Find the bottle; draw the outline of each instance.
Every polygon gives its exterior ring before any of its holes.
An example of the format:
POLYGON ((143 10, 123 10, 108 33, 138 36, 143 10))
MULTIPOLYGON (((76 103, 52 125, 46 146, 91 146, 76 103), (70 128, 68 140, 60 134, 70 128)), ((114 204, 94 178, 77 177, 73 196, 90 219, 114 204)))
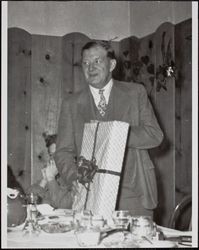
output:
POLYGON ((40 232, 40 227, 38 223, 37 216, 38 216, 38 212, 36 204, 37 200, 37 196, 35 196, 32 192, 31 194, 27 196, 27 203, 26 207, 27 211, 27 217, 25 223, 25 224, 22 230, 24 233, 24 235, 38 235, 40 232))

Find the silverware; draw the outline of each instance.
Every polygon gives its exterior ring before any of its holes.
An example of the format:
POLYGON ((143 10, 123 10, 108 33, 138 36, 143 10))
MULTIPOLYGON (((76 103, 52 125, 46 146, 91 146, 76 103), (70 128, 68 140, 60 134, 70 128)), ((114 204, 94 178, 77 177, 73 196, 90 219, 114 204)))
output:
POLYGON ((110 229, 104 230, 100 233, 102 233, 102 239, 103 239, 111 235, 112 234, 119 232, 130 232, 126 229, 120 228, 113 228, 115 229, 110 229))
POLYGON ((153 245, 153 243, 150 239, 145 236, 142 236, 142 239, 146 240, 148 242, 153 245))

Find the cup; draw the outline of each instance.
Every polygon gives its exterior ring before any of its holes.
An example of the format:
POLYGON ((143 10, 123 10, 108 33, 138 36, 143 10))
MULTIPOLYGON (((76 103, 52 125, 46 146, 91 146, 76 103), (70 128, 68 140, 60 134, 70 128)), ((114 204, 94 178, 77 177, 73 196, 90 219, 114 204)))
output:
POLYGON ((133 236, 137 239, 143 239, 143 237, 148 237, 146 238, 152 239, 153 235, 154 237, 156 233, 156 224, 155 224, 150 216, 135 216, 131 218, 130 225, 130 230, 133 236))
POLYGON ((127 229, 128 225, 129 225, 130 215, 129 211, 127 210, 117 210, 119 211, 114 211, 112 214, 112 216, 113 222, 116 228, 120 228, 127 229))
POLYGON ((78 227, 88 227, 92 225, 92 214, 90 210, 76 211, 77 210, 73 211, 73 221, 75 226, 78 227))

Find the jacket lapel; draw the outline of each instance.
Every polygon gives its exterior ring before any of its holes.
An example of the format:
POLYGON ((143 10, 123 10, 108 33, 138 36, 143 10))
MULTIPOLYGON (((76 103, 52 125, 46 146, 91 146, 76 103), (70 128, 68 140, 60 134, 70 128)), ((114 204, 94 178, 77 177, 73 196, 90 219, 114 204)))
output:
POLYGON ((94 116, 92 110, 93 110, 91 104, 92 106, 92 96, 90 92, 89 88, 85 88, 80 95, 78 103, 77 111, 78 113, 78 117, 81 117, 84 123, 87 123, 94 119, 94 116))

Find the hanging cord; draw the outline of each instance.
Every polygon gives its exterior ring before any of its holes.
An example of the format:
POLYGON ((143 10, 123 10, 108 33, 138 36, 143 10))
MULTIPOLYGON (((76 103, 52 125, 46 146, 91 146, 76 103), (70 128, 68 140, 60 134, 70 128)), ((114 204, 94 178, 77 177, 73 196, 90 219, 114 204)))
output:
POLYGON ((97 124, 95 132, 94 143, 92 155, 91 161, 96 161, 95 157, 94 154, 95 156, 95 151, 97 138, 97 134, 99 126, 99 122, 97 122, 97 124))
MULTIPOLYGON (((97 134, 99 126, 99 122, 97 122, 97 124, 95 132, 94 143, 92 155, 91 161, 95 163, 96 163, 96 160, 94 154, 95 156, 95 151, 97 138, 97 134)), ((88 199, 88 195, 90 190, 90 184, 91 182, 88 183, 88 184, 86 196, 84 207, 84 211, 86 208, 88 199)))

